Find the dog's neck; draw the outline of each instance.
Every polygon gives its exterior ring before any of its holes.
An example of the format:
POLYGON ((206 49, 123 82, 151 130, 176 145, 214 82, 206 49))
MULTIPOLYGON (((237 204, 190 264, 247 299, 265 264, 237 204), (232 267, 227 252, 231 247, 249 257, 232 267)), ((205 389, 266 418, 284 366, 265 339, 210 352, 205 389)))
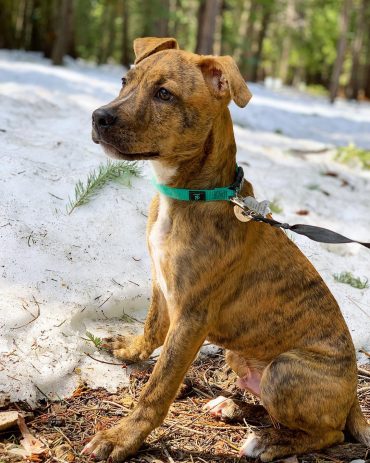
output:
POLYGON ((151 162, 157 182, 163 184, 177 188, 208 189, 227 186, 233 183, 235 179, 236 169, 236 148, 231 117, 228 108, 225 108, 214 120, 206 139, 203 144, 194 150, 193 156, 189 159, 189 155, 182 157, 180 152, 176 157, 179 161, 174 165, 166 164, 160 160, 151 162), (183 158, 187 160, 180 160, 183 158))

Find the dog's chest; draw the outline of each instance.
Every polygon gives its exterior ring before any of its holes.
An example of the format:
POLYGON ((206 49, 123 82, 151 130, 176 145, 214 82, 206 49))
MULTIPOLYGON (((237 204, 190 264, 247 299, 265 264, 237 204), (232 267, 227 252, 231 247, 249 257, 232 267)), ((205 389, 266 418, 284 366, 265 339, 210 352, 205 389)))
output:
POLYGON ((168 202, 166 198, 160 196, 158 214, 156 222, 153 225, 149 235, 149 240, 152 260, 156 276, 157 282, 161 289, 165 298, 168 302, 170 294, 164 273, 164 269, 166 252, 166 241, 171 230, 172 223, 168 211, 168 202))

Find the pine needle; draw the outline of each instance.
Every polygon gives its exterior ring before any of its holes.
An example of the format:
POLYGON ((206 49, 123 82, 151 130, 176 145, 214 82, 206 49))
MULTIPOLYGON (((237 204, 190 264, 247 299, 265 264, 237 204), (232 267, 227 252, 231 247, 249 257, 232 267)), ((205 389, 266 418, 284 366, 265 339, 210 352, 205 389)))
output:
POLYGON ((94 170, 89 173, 85 185, 80 179, 75 186, 74 199, 69 198, 69 202, 66 208, 69 215, 73 212, 75 208, 88 203, 92 197, 108 183, 114 180, 122 180, 126 185, 130 186, 130 182, 129 180, 131 176, 140 176, 140 169, 136 162, 123 161, 117 162, 108 161, 104 164, 99 165, 97 172, 94 170))

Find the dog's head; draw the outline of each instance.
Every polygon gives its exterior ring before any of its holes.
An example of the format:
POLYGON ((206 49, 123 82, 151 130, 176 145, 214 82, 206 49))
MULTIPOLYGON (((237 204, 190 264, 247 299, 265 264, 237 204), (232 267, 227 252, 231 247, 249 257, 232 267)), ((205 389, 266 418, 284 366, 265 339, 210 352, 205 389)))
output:
POLYGON ((93 141, 101 144, 109 155, 118 159, 134 160, 141 159, 159 159, 174 163, 174 156, 181 151, 181 156, 191 156, 205 141, 215 118, 229 103, 232 98, 238 106, 244 107, 252 96, 233 59, 227 56, 203 56, 179 50, 176 40, 171 38, 139 38, 134 41, 135 65, 122 80, 122 87, 117 98, 93 112, 93 141))

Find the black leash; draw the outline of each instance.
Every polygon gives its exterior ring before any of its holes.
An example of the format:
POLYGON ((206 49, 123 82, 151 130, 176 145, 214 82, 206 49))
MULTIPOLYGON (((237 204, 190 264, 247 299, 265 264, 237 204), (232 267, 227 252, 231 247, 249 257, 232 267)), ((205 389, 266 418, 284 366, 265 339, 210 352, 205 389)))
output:
POLYGON ((328 229, 316 226, 301 224, 289 225, 288 223, 284 223, 271 219, 255 214, 257 215, 252 215, 251 220, 253 221, 266 223, 274 227, 282 228, 307 237, 312 240, 317 242, 337 244, 342 243, 356 243, 370 249, 370 243, 362 242, 355 240, 350 239, 342 235, 328 229))
POLYGON ((236 205, 234 207, 234 212, 239 221, 245 222, 249 221, 262 222, 274 227, 289 230, 293 232, 307 237, 312 240, 318 242, 335 244, 344 243, 356 243, 370 249, 370 243, 362 242, 350 239, 336 232, 317 226, 301 224, 290 225, 287 223, 283 223, 266 217, 270 211, 268 207, 268 201, 258 202, 254 197, 242 197, 239 192, 242 188, 244 177, 244 173, 242 168, 238 166, 236 180, 232 186, 236 195, 229 200, 236 205))

